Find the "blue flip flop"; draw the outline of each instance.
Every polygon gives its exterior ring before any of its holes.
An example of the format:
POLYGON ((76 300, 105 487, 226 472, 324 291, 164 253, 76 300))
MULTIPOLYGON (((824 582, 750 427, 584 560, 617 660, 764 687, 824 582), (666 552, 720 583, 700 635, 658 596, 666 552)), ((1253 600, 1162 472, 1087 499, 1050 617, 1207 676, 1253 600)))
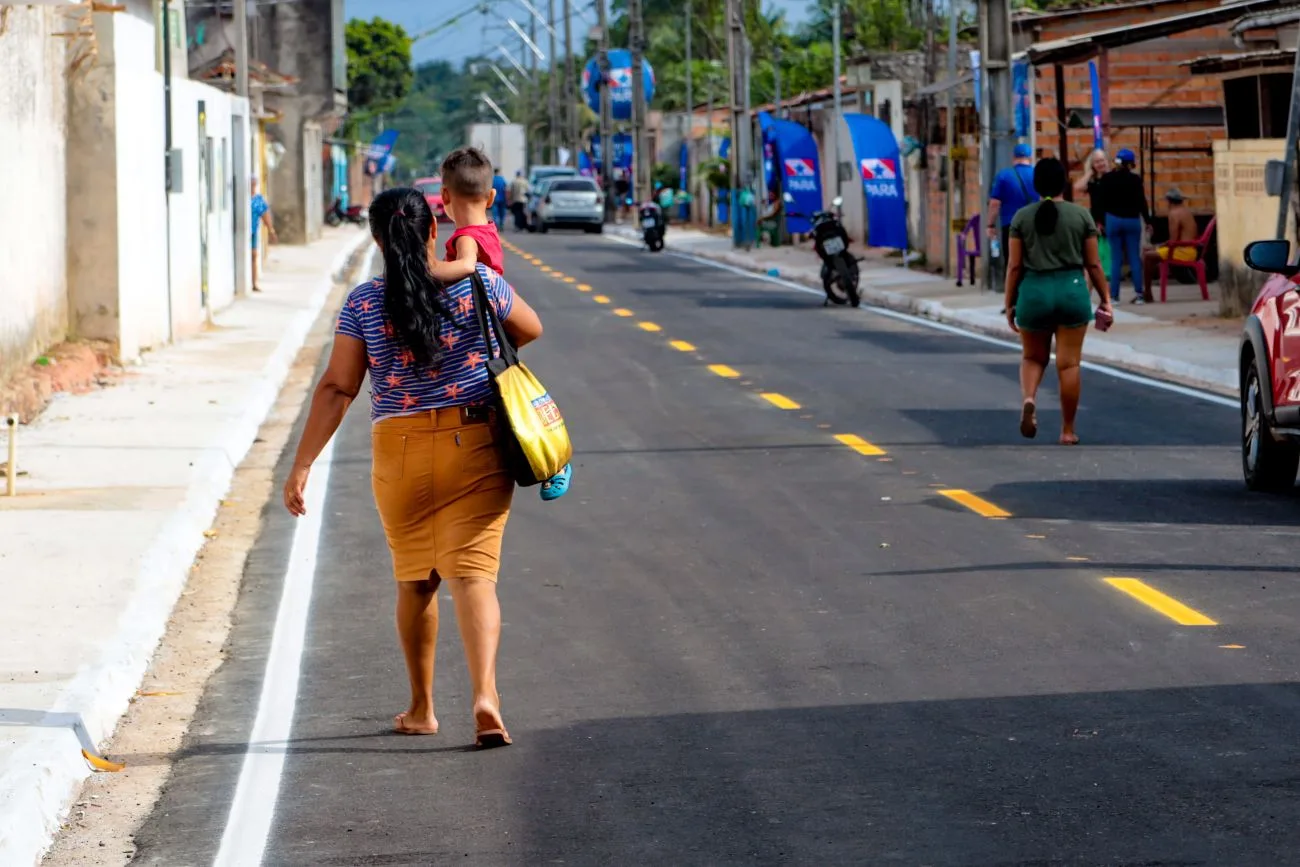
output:
POLYGON ((568 490, 572 475, 572 464, 567 465, 556 475, 541 485, 540 496, 543 501, 553 501, 563 496, 568 490))

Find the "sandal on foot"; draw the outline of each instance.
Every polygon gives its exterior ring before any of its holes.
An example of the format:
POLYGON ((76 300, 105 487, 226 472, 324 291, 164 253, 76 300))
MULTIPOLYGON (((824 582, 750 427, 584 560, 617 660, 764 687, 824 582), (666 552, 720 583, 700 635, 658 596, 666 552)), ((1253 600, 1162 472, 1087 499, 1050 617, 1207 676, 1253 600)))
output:
POLYGON ((1079 437, 1074 434, 1062 434, 1059 440, 1059 444, 1067 446, 1074 446, 1079 444, 1079 437))
POLYGON ((1023 403, 1020 421, 1020 431, 1023 437, 1031 439, 1036 437, 1037 430, 1036 413, 1036 403, 1032 400, 1028 400, 1023 403))
POLYGON ((572 476, 572 464, 567 465, 556 475, 541 485, 540 496, 543 501, 552 501, 561 497, 567 492, 572 476))
POLYGON ((512 740, 505 727, 476 731, 475 747, 481 750, 507 746, 512 744, 512 740))
POLYGON ((424 735, 436 735, 439 730, 436 722, 431 730, 417 729, 406 726, 405 720, 409 712, 403 712, 396 715, 394 719, 394 732, 400 734, 411 736, 424 735))

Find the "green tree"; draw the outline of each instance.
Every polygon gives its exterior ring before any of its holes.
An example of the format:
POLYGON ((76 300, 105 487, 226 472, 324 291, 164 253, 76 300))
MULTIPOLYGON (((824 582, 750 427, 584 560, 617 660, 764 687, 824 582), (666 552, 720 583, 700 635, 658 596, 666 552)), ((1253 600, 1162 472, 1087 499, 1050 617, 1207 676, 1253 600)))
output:
POLYGON ((393 110, 407 95, 413 80, 411 65, 411 39, 402 27, 379 17, 370 20, 352 19, 346 25, 345 36, 348 66, 348 99, 351 112, 358 119, 393 110))

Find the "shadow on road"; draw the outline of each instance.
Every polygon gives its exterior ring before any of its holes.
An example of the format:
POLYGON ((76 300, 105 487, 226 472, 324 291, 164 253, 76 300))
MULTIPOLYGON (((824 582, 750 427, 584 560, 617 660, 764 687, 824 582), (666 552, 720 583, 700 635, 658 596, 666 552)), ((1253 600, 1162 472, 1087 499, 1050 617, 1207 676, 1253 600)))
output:
POLYGON ((968 355, 1007 354, 1007 349, 962 338, 946 333, 921 331, 914 326, 908 326, 912 330, 900 331, 877 329, 844 329, 839 332, 842 339, 867 343, 896 354, 919 355, 968 355))
POLYGON ((1294 819, 1300 779, 1293 766, 1300 688, 1290 683, 790 709, 594 721, 530 735, 509 759, 520 798, 535 806, 509 863, 679 863, 1045 865, 1293 864, 1300 831, 1294 819))
MULTIPOLYGON (((1037 439, 1025 440, 1019 433, 1019 406, 1018 391, 1008 391, 1007 406, 999 408, 950 409, 908 408, 899 411, 904 417, 928 430, 938 444, 953 447, 968 447, 1018 444, 1027 449, 1058 448, 1057 437, 1060 431, 1061 415, 1054 390, 1044 390, 1039 399, 1039 430, 1037 439)), ((1086 402, 1078 417, 1078 431, 1083 440, 1082 448, 1116 446, 1129 446, 1144 449, 1173 449, 1191 447, 1236 447, 1235 429, 1221 419, 1199 425, 1165 426, 1149 419, 1139 426, 1132 417, 1123 413, 1103 412, 1089 413, 1086 402)), ((1229 466, 1236 456, 1225 452, 1225 460, 1229 466)), ((1062 454, 1062 463, 1072 459, 1062 454)), ((1194 481, 1189 484, 1200 485, 1204 482, 1194 481)))
POLYGON ((980 493, 1018 518, 1045 519, 1144 524, 1210 524, 1218 526, 1300 526, 1300 501, 1293 495, 1263 495, 1247 491, 1240 481, 1197 479, 1079 479, 1074 480, 1010 482, 997 484, 980 493))

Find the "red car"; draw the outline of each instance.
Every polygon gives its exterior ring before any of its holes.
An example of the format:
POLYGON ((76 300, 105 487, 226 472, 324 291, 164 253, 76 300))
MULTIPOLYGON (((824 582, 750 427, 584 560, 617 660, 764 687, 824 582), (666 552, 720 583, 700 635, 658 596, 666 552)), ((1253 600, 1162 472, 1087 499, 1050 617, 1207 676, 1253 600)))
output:
POLYGON ((442 180, 440 176, 417 179, 413 186, 423 193, 437 221, 446 221, 450 219, 446 214, 443 206, 441 194, 442 186, 442 180))
POLYGON ((1247 246, 1243 257, 1250 268, 1273 275, 1264 285, 1246 321, 1240 351, 1243 474, 1250 490, 1287 491, 1294 486, 1300 461, 1300 277, 1300 264, 1292 262, 1288 240, 1257 241, 1247 246))

